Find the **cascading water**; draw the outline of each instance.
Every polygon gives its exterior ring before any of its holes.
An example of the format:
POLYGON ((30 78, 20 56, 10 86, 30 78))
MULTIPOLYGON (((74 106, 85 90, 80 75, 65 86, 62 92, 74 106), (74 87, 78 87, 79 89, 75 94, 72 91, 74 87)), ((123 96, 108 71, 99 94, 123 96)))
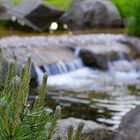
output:
POLYGON ((138 105, 140 97, 138 97, 132 93, 134 91, 128 90, 128 86, 136 86, 136 90, 140 89, 139 85, 140 81, 140 70, 136 69, 136 64, 135 60, 127 60, 123 55, 117 54, 120 56, 118 60, 112 62, 108 62, 109 66, 108 71, 101 71, 98 69, 92 69, 87 67, 83 67, 77 70, 66 73, 61 75, 57 75, 49 78, 48 82, 48 86, 54 88, 54 84, 57 90, 62 91, 64 90, 66 92, 60 92, 58 97, 57 93, 51 92, 52 100, 59 101, 60 105, 62 105, 65 110, 71 110, 73 114, 68 114, 77 117, 80 115, 83 119, 87 119, 96 121, 100 123, 104 123, 115 128, 117 127, 123 115, 127 113, 131 109, 138 105), (70 90, 73 93, 69 93, 70 90), (77 108, 76 112, 75 112, 75 108, 77 108), (110 111, 110 114, 106 113, 110 111), (86 117, 85 114, 89 114, 86 117), (88 106, 88 111, 87 109, 88 106))
MULTIPOLYGON (((119 41, 126 39, 121 35, 108 35, 104 34, 94 35, 90 35, 86 35, 82 35, 54 37, 42 37, 22 38, 16 37, 15 39, 10 37, 10 38, 0 40, 0 45, 5 47, 5 49, 9 50, 9 46, 16 46, 15 49, 22 49, 17 51, 19 53, 19 57, 30 50, 32 53, 35 47, 34 53, 41 59, 40 54, 45 56, 43 60, 47 60, 51 56, 46 54, 44 51, 48 52, 50 48, 56 47, 53 52, 50 51, 52 57, 57 57, 58 46, 66 46, 62 49, 61 47, 59 53, 66 48, 66 52, 70 50, 67 46, 71 46, 74 48, 78 48, 73 53, 73 61, 63 61, 66 59, 58 59, 57 63, 52 63, 49 65, 42 65, 39 67, 36 63, 35 68, 38 75, 38 81, 41 82, 42 80, 43 73, 46 72, 49 74, 48 81, 48 96, 47 105, 51 107, 60 104, 62 107, 64 112, 63 116, 66 117, 72 116, 95 121, 106 124, 110 126, 117 127, 123 115, 127 112, 134 107, 139 104, 140 96, 140 62, 139 58, 131 57, 131 50, 129 50, 128 46, 120 43, 119 41), (98 64, 106 62, 108 59, 108 69, 102 70, 98 66, 98 68, 93 65, 90 67, 84 66, 82 57, 79 55, 80 49, 89 49, 95 56, 91 58, 98 60, 99 58, 98 64), (105 57, 100 58, 101 54, 105 54, 105 57), (40 44, 42 44, 43 48, 40 48, 40 44), (30 46, 25 49, 26 45, 30 46), (38 53, 39 49, 43 50, 38 53), (114 52, 117 53, 114 57, 114 52), (112 55, 114 59, 112 61, 112 55)), ((66 58, 67 54, 63 53, 64 57, 62 58, 66 58)), ((52 58, 48 60, 52 61, 52 58)), ((38 59, 36 58, 34 62, 38 59)))
POLYGON ((81 58, 77 59, 71 62, 60 61, 54 64, 52 64, 45 66, 41 66, 39 67, 42 72, 47 72, 49 76, 50 75, 54 75, 61 74, 76 70, 82 68, 84 66, 81 59, 79 59, 81 58))
POLYGON ((80 49, 78 48, 79 49, 75 49, 75 53, 74 54, 76 58, 75 60, 71 61, 59 61, 56 63, 47 65, 39 66, 40 67, 36 66, 35 67, 36 71, 38 75, 39 80, 38 78, 39 83, 40 83, 44 72, 45 74, 45 72, 50 76, 58 75, 66 73, 77 70, 78 69, 80 69, 84 67, 84 65, 80 57, 79 58, 80 49))

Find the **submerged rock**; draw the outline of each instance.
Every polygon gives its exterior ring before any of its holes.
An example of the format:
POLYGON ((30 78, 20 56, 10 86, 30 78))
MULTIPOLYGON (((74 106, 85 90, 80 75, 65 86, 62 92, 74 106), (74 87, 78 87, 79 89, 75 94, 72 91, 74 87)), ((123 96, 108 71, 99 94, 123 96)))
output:
POLYGON ((71 30, 92 29, 90 28, 104 28, 117 27, 121 27, 122 25, 122 20, 120 15, 117 9, 112 3, 110 0, 74 0, 72 9, 70 13, 66 14, 62 17, 62 20, 68 25, 71 30))
POLYGON ((64 136, 62 137, 65 139, 67 139, 67 133, 70 126, 72 126, 74 128, 74 132, 75 131, 77 127, 80 122, 84 122, 85 125, 82 133, 82 139, 80 140, 85 140, 88 136, 89 140, 111 140, 110 137, 112 135, 112 131, 106 127, 98 124, 92 121, 87 121, 79 119, 73 118, 66 118, 68 119, 64 119, 60 120, 58 129, 57 130, 55 134, 55 138, 54 138, 55 140, 58 135, 64 136))

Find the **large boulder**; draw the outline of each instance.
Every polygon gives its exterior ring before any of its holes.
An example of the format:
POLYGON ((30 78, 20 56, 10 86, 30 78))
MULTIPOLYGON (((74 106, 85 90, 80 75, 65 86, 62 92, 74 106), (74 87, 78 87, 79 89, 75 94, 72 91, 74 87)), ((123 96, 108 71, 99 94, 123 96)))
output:
POLYGON ((3 20, 11 20, 16 21, 16 20, 20 23, 24 25, 26 25, 32 28, 37 31, 41 31, 47 28, 49 28, 52 22, 59 22, 59 19, 64 13, 65 12, 55 7, 49 5, 43 4, 43 1, 41 0, 22 0, 21 3, 20 3, 16 5, 13 4, 12 0, 3 0, 0 4, 0 19, 3 20))
POLYGON ((82 139, 80 140, 84 140, 88 137, 89 140, 111 140, 112 131, 106 127, 98 124, 92 121, 87 121, 79 119, 73 118, 66 118, 68 119, 64 119, 60 120, 58 129, 57 130, 53 139, 55 140, 59 134, 60 135, 63 136, 63 137, 65 140, 69 138, 67 138, 68 129, 72 126, 74 128, 74 132, 75 131, 77 127, 80 122, 84 122, 85 126, 84 126, 82 134, 82 139))
POLYGON ((118 131, 115 136, 115 140, 140 140, 140 105, 138 106, 134 109, 133 109, 124 116, 122 120, 118 129, 118 131))
POLYGON ((28 24, 33 26, 32 27, 36 30, 41 31, 46 28, 49 28, 52 22, 59 22, 59 18, 64 14, 64 11, 61 10, 51 6, 41 4, 40 6, 39 4, 39 6, 24 17, 28 22, 26 23, 30 22, 32 24, 28 24))
POLYGON ((71 12, 67 14, 64 14, 64 16, 62 18, 63 21, 68 25, 70 29, 74 30, 87 29, 96 28, 100 28, 121 27, 122 25, 122 20, 120 15, 117 9, 112 3, 110 0, 74 0, 71 12))

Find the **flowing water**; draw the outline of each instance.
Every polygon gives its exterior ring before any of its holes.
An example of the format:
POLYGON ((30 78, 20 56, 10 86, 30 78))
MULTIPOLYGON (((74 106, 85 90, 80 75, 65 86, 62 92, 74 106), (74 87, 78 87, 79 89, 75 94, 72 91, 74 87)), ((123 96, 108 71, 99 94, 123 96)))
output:
MULTIPOLYGON (((124 55, 120 54, 120 59, 116 61, 112 62, 108 62, 109 67, 109 71, 102 71, 97 69, 93 69, 86 67, 79 61, 79 66, 76 71, 76 65, 74 71, 67 72, 63 73, 64 66, 58 66, 61 70, 60 74, 50 75, 48 79, 48 98, 47 103, 50 107, 55 106, 59 104, 63 107, 63 117, 72 116, 89 120, 93 120, 100 123, 105 124, 114 128, 118 126, 123 115, 125 115, 129 110, 133 108, 140 103, 140 69, 135 68, 137 65, 135 60, 129 61, 124 59, 124 55)), ((38 74, 41 74, 41 70, 40 72, 38 68, 38 74)))
MULTIPOLYGON (((118 51, 119 60, 113 61, 108 60, 108 70, 104 71, 94 68, 86 67, 83 62, 79 56, 79 49, 76 49, 74 53, 75 59, 72 61, 66 61, 62 60, 48 65, 35 66, 38 76, 38 81, 41 82, 42 78, 44 72, 47 72, 49 76, 48 81, 48 96, 47 105, 52 108, 59 104, 62 106, 63 112, 63 117, 67 117, 72 116, 89 120, 93 120, 97 122, 105 124, 114 128, 118 126, 123 115, 140 103, 140 67, 135 59, 131 58, 131 54, 128 61, 125 57, 123 52, 125 48, 123 44, 119 44, 116 40, 123 40, 123 35, 107 35, 103 34, 97 35, 90 35, 85 35, 81 37, 74 36, 58 37, 47 37, 43 36, 37 37, 29 37, 21 38, 16 36, 12 37, 4 38, 0 40, 0 45, 9 50, 9 46, 15 47, 14 49, 19 53, 19 57, 23 52, 27 56, 27 52, 31 50, 32 54, 33 48, 38 51, 33 51, 37 54, 37 58, 41 56, 37 49, 41 48, 43 50, 42 48, 47 46, 48 48, 56 46, 67 46, 72 45, 77 47, 74 48, 78 48, 78 46, 87 46, 91 47, 94 45, 93 49, 97 52, 104 51, 108 52, 110 49, 118 51), (111 49, 106 47, 111 46, 111 49), (26 46, 30 46, 27 49, 26 46), (21 47, 21 49, 17 50, 21 47)), ((54 53, 52 57, 55 57, 54 53)))

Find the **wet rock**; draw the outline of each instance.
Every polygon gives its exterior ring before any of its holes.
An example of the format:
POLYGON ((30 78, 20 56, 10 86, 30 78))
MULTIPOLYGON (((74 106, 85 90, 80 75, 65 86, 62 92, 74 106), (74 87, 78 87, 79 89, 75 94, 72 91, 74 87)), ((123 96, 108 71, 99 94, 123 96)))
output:
POLYGON ((86 49, 81 49, 80 52, 80 56, 84 64, 89 67, 96 68, 102 70, 107 70, 109 65, 108 66, 108 62, 111 62, 116 60, 123 59, 129 60, 130 59, 130 55, 128 53, 122 52, 121 57, 120 54, 118 52, 114 51, 112 51, 104 53, 96 53, 91 49, 92 50, 88 49, 90 50, 86 49), (124 58, 121 58, 122 57, 124 58))
POLYGON ((77 127, 80 122, 84 122, 85 125, 82 133, 82 139, 80 140, 85 140, 88 136, 89 140, 111 140, 110 137, 112 135, 112 131, 110 130, 106 127, 98 124, 92 121, 87 121, 79 119, 73 118, 66 118, 68 119, 64 119, 60 120, 58 129, 57 130, 55 134, 55 137, 54 138, 55 140, 58 135, 62 135, 64 139, 67 139, 67 133, 70 126, 74 127, 74 131, 75 131, 77 127))
POLYGON ((133 51, 133 52, 135 55, 135 57, 140 57, 140 39, 138 37, 126 36, 125 36, 124 40, 120 40, 120 42, 125 44, 130 47, 133 51))
POLYGON ((26 58, 28 53, 31 53, 32 57, 33 63, 38 66, 44 66, 57 63, 60 61, 67 61, 71 62, 80 57, 82 58, 85 64, 86 65, 92 67, 92 66, 101 69, 105 70, 109 67, 107 65, 108 61, 116 60, 121 59, 122 55, 125 59, 132 55, 131 52, 132 52, 130 48, 126 45, 123 44, 117 41, 124 38, 124 36, 122 35, 99 34, 87 34, 85 35, 72 35, 50 36, 46 36, 48 37, 43 36, 21 37, 16 36, 4 38, 0 40, 0 45, 4 47, 4 57, 7 58, 13 58, 15 55, 17 62, 25 61, 26 58))
POLYGON ((140 140, 140 132, 139 134, 140 130, 140 105, 139 105, 134 109, 133 109, 129 112, 123 117, 119 127, 118 129, 118 133, 116 133, 115 138, 114 140, 140 140))
POLYGON ((83 61, 83 63, 87 66, 94 68, 97 68, 103 70, 107 70, 108 68, 108 61, 106 57, 107 56, 104 56, 100 54, 98 54, 98 55, 88 50, 81 50, 80 52, 80 56, 83 61))
POLYGON ((92 29, 90 28, 104 28, 117 27, 121 27, 122 25, 122 20, 119 13, 117 9, 112 3, 110 0, 84 0, 80 1, 78 0, 74 0, 73 4, 73 8, 72 8, 71 12, 63 15, 62 20, 68 25, 71 30, 92 29))

